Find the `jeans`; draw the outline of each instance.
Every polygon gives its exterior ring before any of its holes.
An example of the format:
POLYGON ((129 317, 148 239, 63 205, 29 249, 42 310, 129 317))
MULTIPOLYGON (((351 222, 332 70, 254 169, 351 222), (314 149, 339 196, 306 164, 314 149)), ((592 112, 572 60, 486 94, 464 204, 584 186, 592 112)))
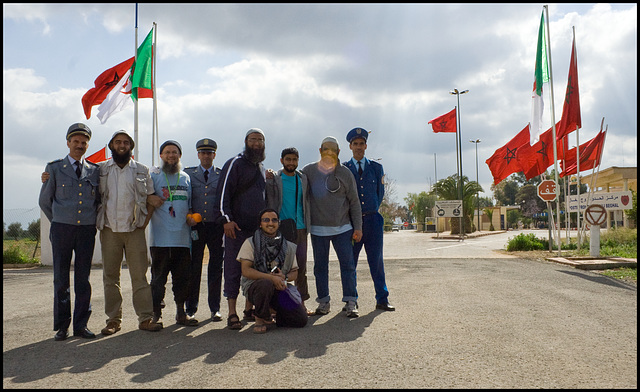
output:
POLYGON ((331 236, 321 236, 311 235, 311 241, 313 250, 314 262, 314 273, 318 298, 315 300, 319 303, 325 303, 330 301, 328 272, 329 266, 329 247, 332 242, 339 261, 343 295, 342 302, 357 301, 358 296, 356 286, 356 266, 353 257, 353 248, 352 241, 353 229, 344 233, 331 236))

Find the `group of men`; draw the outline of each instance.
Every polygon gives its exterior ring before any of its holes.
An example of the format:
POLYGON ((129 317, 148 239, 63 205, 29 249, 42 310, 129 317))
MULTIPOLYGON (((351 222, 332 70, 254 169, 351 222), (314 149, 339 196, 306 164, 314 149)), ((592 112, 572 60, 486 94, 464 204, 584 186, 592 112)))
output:
MULTIPOLYGON (((334 246, 339 260, 345 310, 348 317, 358 317, 356 266, 360 251, 364 247, 375 287, 377 310, 395 311, 388 298, 382 255, 383 219, 378 210, 384 195, 384 173, 381 165, 364 157, 369 132, 361 128, 353 128, 346 137, 354 157, 343 164, 339 160, 339 143, 333 136, 322 140, 319 160, 298 170, 299 152, 293 147, 282 150, 281 158, 282 168, 276 172, 265 168, 265 133, 256 127, 246 132, 244 151, 229 159, 221 169, 213 165, 217 148, 216 141, 206 138, 195 143, 200 165, 183 169, 181 165, 182 147, 176 140, 167 140, 160 147, 160 166, 149 168, 131 158, 135 142, 125 130, 115 132, 109 143, 112 159, 96 164, 83 160, 92 132, 85 124, 75 123, 67 131, 68 156, 49 163, 45 170, 39 203, 51 224, 50 236, 53 253, 54 275, 54 320, 55 340, 66 340, 71 323, 70 266, 74 252, 74 286, 76 298, 73 319, 73 335, 91 339, 96 337, 87 327, 91 309, 91 287, 89 281, 96 229, 100 230, 106 322, 101 334, 110 335, 121 330, 122 308, 120 277, 124 253, 132 284, 133 302, 140 330, 157 331, 163 328, 162 314, 167 278, 171 272, 177 325, 196 326, 205 245, 209 251, 207 278, 209 307, 212 321, 221 321, 221 288, 228 305, 227 327, 238 330, 243 327, 236 306, 244 271, 238 254, 244 244, 261 226, 262 213, 267 209, 276 212, 278 223, 289 221, 293 226, 297 272, 294 279, 307 315, 324 315, 330 311, 328 272, 330 242, 334 246), (306 275, 307 233, 311 235, 318 306, 314 312, 307 309, 303 302, 310 299, 306 275), (147 281, 148 249, 151 255, 151 283, 147 281), (149 248, 145 237, 145 228, 151 222, 149 248)), ((245 300, 243 320, 260 320, 251 301, 245 300)))

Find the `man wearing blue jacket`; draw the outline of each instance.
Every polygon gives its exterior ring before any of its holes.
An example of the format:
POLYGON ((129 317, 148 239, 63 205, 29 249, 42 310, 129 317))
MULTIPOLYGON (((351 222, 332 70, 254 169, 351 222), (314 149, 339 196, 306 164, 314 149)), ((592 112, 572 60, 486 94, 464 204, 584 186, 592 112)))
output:
POLYGON ((390 304, 388 300, 389 293, 386 285, 383 258, 383 235, 384 219, 378 211, 384 196, 384 173, 383 166, 377 162, 368 160, 364 155, 367 147, 368 132, 364 129, 359 127, 351 130, 346 137, 353 155, 352 159, 342 164, 350 169, 356 180, 359 198, 361 203, 363 234, 362 241, 354 243, 353 250, 355 263, 357 264, 360 251, 364 245, 370 271, 374 284, 376 296, 376 309, 387 311, 394 311, 395 307, 390 304))

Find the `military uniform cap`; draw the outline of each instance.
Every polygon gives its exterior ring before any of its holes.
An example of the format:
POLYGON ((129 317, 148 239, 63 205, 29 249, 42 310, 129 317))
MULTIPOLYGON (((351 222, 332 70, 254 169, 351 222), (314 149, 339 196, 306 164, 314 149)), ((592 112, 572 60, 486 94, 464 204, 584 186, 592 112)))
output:
POLYGON ((90 128, 86 125, 82 123, 73 123, 69 128, 66 135, 66 139, 69 140, 72 136, 80 134, 86 136, 90 139, 91 137, 91 132, 90 128))
POLYGON ((346 139, 350 144, 352 140, 353 140, 357 138, 363 138, 366 143, 368 136, 369 132, 362 128, 358 127, 357 128, 353 128, 347 135, 346 139))
POLYGON ((208 138, 204 138, 204 139, 199 140, 196 145, 196 150, 199 151, 209 151, 216 152, 217 148, 217 143, 213 140, 208 138))

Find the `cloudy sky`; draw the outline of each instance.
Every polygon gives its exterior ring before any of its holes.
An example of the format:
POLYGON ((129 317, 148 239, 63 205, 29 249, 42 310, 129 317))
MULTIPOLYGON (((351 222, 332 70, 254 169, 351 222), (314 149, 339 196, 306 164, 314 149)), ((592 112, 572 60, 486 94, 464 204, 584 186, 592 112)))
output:
MULTIPOLYGON (((428 191, 433 183, 456 172, 455 134, 435 134, 426 122, 453 109, 457 103, 451 89, 470 90, 460 97, 463 175, 476 179, 475 145, 468 140, 478 140, 479 181, 489 197, 492 178, 485 161, 530 121, 533 76, 538 27, 544 4, 362 4, 140 4, 138 8, 138 40, 139 44, 157 22, 157 101, 159 140, 175 139, 183 145, 183 165, 196 165, 195 141, 208 136, 218 143, 217 167, 242 150, 246 130, 257 126, 266 132, 266 167, 278 169, 281 149, 294 145, 300 152, 300 166, 317 160, 319 144, 328 134, 339 138, 343 162, 351 156, 345 137, 350 129, 360 126, 370 131, 367 156, 383 163, 387 178, 396 181, 394 200, 403 204, 406 193, 428 191)), ((65 133, 70 124, 84 121, 93 131, 88 154, 104 147, 117 129, 133 130, 133 108, 117 113, 102 125, 97 118, 97 105, 87 121, 80 100, 99 74, 135 54, 135 4, 9 4, 3 3, 3 208, 37 208, 41 173, 47 162, 67 155, 65 133)), ((572 29, 575 25, 582 120, 581 143, 596 136, 603 116, 609 127, 602 166, 637 166, 637 4, 549 4, 553 85, 556 121, 560 119, 571 53, 572 29)), ((139 107, 139 161, 151 165, 152 99, 143 99, 139 107)), ((551 125, 550 96, 546 94, 545 126, 551 125)))

